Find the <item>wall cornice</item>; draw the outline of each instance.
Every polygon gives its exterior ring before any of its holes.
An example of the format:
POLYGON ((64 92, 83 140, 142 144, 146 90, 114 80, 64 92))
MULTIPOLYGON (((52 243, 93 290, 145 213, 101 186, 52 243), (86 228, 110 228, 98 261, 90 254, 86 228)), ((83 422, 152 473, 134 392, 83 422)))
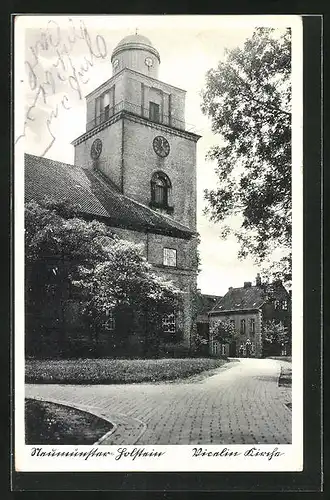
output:
POLYGON ((201 136, 192 132, 182 130, 166 125, 152 121, 147 118, 136 115, 126 110, 122 110, 116 114, 106 121, 79 136, 70 143, 74 146, 76 146, 97 134, 109 126, 121 119, 126 118, 136 123, 140 123, 154 129, 173 134, 174 135, 185 138, 194 142, 197 142, 201 136))

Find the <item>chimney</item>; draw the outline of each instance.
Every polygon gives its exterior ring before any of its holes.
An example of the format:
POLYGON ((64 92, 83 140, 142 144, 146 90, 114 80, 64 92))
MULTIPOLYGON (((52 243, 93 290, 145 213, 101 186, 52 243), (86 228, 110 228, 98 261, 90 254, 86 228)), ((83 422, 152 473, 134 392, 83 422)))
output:
POLYGON ((233 288, 234 287, 230 287, 229 286, 228 291, 231 291, 233 288))
POLYGON ((252 282, 244 282, 244 288, 248 288, 252 286, 252 282))
POLYGON ((260 273, 257 273, 256 280, 256 286, 261 286, 261 280, 260 273))

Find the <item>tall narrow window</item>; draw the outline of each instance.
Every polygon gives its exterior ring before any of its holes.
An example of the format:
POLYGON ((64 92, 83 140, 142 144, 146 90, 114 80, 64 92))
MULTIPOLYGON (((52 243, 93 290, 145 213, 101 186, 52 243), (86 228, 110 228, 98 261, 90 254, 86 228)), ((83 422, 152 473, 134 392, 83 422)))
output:
POLYGON ((110 97, 109 92, 106 92, 104 95, 103 103, 104 107, 104 121, 108 119, 110 115, 110 97))
POLYGON ((159 124, 160 118, 160 105, 150 101, 149 104, 149 119, 155 122, 158 122, 159 124))
POLYGON ((154 187, 154 200, 157 204, 165 206, 167 205, 167 187, 165 179, 159 177, 155 180, 154 187))
POLYGON ((176 320, 175 313, 174 311, 170 313, 168 313, 163 315, 162 320, 162 324, 164 334, 165 333, 172 334, 172 335, 176 333, 176 320))
POLYGON ((167 175, 163 172, 155 172, 151 179, 151 197, 150 206, 156 208, 163 208, 167 210, 172 212, 173 208, 169 206, 171 191, 171 184, 170 180, 167 175))
POLYGON ((103 94, 96 98, 95 103, 95 123, 96 125, 100 124, 110 118, 113 113, 113 105, 111 102, 111 98, 113 101, 114 91, 114 86, 111 89, 103 93, 103 94))
POLYGON ((255 334, 255 319, 251 318, 250 321, 250 333, 253 337, 255 334))
POLYGON ((100 123, 101 119, 101 99, 99 96, 95 101, 95 115, 96 125, 98 125, 100 123))
POLYGON ((107 309, 105 315, 106 313, 106 319, 104 323, 104 328, 109 331, 114 331, 115 329, 115 318, 113 309, 107 309))
POLYGON ((176 267, 177 265, 177 253, 176 249, 166 248, 164 248, 163 251, 163 265, 171 267, 176 267))
POLYGON ((213 355, 217 355, 218 353, 219 346, 219 342, 213 340, 212 343, 212 353, 213 355))
POLYGON ((241 326, 240 330, 241 334, 245 334, 246 332, 246 324, 245 319, 242 319, 240 325, 241 326))

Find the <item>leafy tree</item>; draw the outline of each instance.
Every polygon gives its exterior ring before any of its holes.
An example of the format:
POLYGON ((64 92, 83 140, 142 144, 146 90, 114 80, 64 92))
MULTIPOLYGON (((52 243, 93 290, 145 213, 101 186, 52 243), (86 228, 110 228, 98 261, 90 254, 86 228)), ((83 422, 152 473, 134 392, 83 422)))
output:
POLYGON ((57 202, 46 198, 41 204, 34 201, 26 203, 25 210, 25 244, 26 272, 25 283, 26 297, 27 351, 36 354, 45 349, 49 342, 48 350, 52 354, 65 348, 70 325, 67 320, 70 299, 73 293, 77 301, 84 300, 78 290, 74 290, 74 280, 80 277, 80 266, 83 265, 92 269, 99 262, 106 259, 107 252, 104 247, 104 241, 112 241, 115 237, 108 227, 96 221, 89 222, 78 218, 79 208, 72 205, 67 201, 57 202), (54 329, 58 331, 59 338, 57 344, 51 341, 51 333, 54 329))
POLYGON ((107 247, 103 243, 117 239, 116 235, 104 224, 94 220, 90 222, 78 217, 78 208, 66 201, 57 202, 47 199, 40 204, 34 201, 27 203, 25 209, 25 243, 26 259, 31 263, 36 262, 40 264, 43 258, 59 258, 63 257, 77 269, 80 264, 93 265, 98 261, 106 259, 107 253, 107 247))
POLYGON ((229 319, 225 318, 225 319, 215 321, 211 324, 210 329, 210 339, 215 340, 222 344, 230 343, 236 339, 238 334, 234 326, 229 319))
POLYGON ((274 320, 268 320, 264 322, 263 329, 263 338, 264 352, 265 354, 269 353, 280 354, 283 349, 290 350, 291 342, 291 336, 288 330, 281 322, 274 320))
POLYGON ((221 223, 222 237, 226 238, 231 233, 235 235, 240 244, 239 259, 249 255, 275 273, 279 272, 285 280, 289 280, 291 275, 291 35, 290 28, 280 32, 270 28, 257 28, 250 39, 246 40, 243 48, 226 50, 224 60, 219 62, 217 67, 209 70, 206 76, 206 85, 202 93, 202 112, 212 120, 212 131, 221 136, 222 144, 212 147, 208 154, 208 158, 216 162, 217 187, 205 191, 205 198, 208 203, 205 211, 213 221, 221 223), (275 262, 273 253, 274 249, 282 249, 281 255, 275 262), (233 217, 239 221, 238 229, 234 228, 233 217))
MULTIPOLYGON (((125 324, 129 330, 137 325, 142 318, 145 326, 150 321, 155 325, 161 314, 175 307, 180 300, 180 291, 169 281, 153 272, 150 265, 143 256, 141 246, 119 239, 105 224, 95 221, 89 222, 77 217, 79 210, 67 202, 57 203, 47 199, 45 203, 39 204, 33 201, 26 204, 25 217, 27 274, 26 284, 28 311, 33 322, 42 312, 51 317, 51 309, 57 308, 60 331, 62 332, 61 344, 65 345, 66 330, 71 326, 65 322, 65 311, 73 289, 76 302, 80 302, 82 313, 86 315, 95 341, 107 318, 107 313, 114 308, 121 312, 121 317, 127 320, 125 324)), ((36 344, 40 339, 40 325, 35 321, 32 327, 32 343, 36 344)), ((149 335, 157 333, 156 327, 149 335)), ((124 340, 123 331, 118 333, 124 340)))
POLYGON ((143 333, 145 348, 150 347, 157 348, 161 326, 160 321, 162 314, 169 312, 179 306, 181 294, 171 281, 153 272, 152 268, 143 255, 141 246, 125 240, 119 240, 109 245, 107 260, 98 264, 95 269, 81 268, 82 279, 74 284, 84 290, 86 298, 84 306, 84 312, 88 318, 96 336, 98 331, 106 320, 107 311, 112 310, 116 311, 116 320, 121 324, 120 335, 115 341, 119 345, 125 343, 125 338, 130 334, 136 334, 143 324, 146 331, 143 333))

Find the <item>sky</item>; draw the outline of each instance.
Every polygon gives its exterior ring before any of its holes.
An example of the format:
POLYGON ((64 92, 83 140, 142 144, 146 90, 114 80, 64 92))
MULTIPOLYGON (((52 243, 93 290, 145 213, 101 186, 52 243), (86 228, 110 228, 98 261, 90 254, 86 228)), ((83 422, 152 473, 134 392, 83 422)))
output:
POLYGON ((16 31, 20 36, 15 55, 15 93, 21 101, 20 111, 15 118, 15 137, 26 152, 68 163, 74 162, 74 149, 70 142, 85 131, 86 119, 85 96, 113 75, 110 60, 112 51, 123 37, 137 32, 149 38, 160 54, 159 79, 186 90, 186 124, 194 126, 194 131, 202 136, 197 145, 197 228, 201 241, 199 248, 201 260, 201 268, 198 278, 198 286, 203 293, 221 295, 225 294, 229 287, 242 287, 244 281, 254 281, 258 269, 250 259, 238 260, 237 255, 239 247, 233 236, 224 241, 220 237, 219 225, 210 222, 203 213, 205 203, 203 196, 204 189, 215 187, 217 180, 214 171, 215 164, 205 159, 206 153, 212 145, 221 144, 221 137, 212 133, 210 120, 202 114, 200 93, 205 84, 205 73, 223 58, 225 49, 242 45, 252 34, 255 26, 288 26, 287 16, 71 16, 19 16, 16 20, 16 31), (81 22, 87 28, 90 38, 90 46, 80 36, 81 22), (85 61, 86 54, 90 64, 85 61))

